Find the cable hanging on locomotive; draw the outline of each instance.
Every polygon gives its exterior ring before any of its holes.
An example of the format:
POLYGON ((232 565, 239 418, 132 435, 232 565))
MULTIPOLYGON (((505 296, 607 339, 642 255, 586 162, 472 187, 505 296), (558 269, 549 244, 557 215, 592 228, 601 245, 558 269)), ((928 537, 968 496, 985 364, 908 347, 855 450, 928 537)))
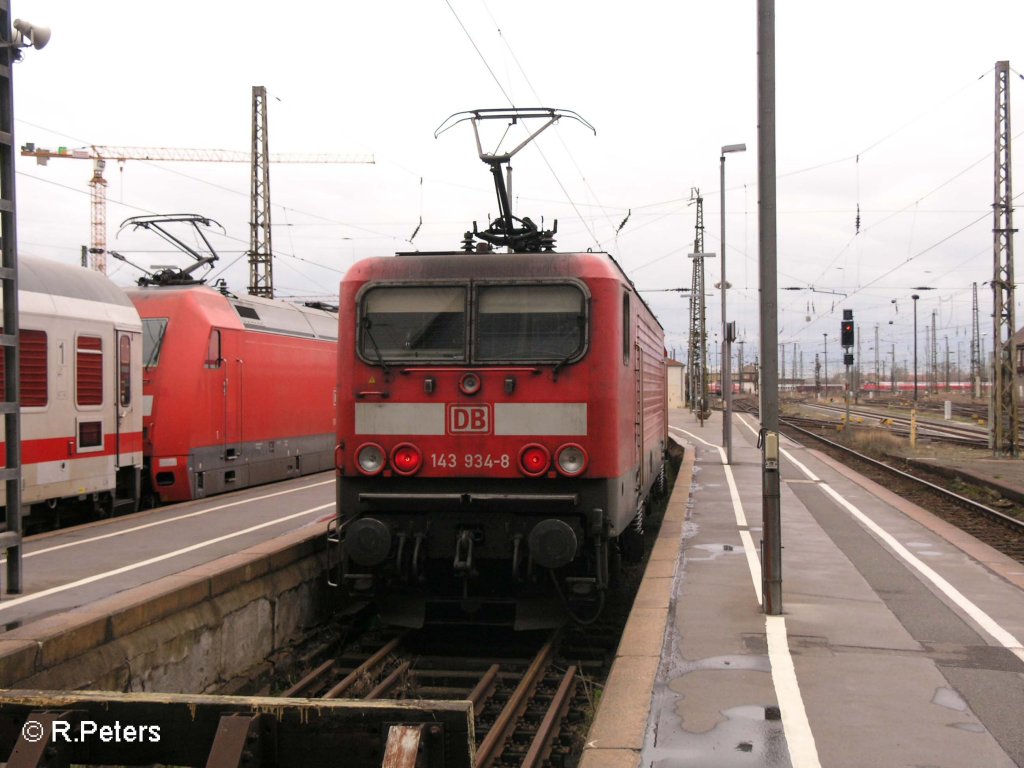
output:
POLYGON ((131 217, 122 222, 117 234, 130 226, 134 231, 140 228, 155 232, 160 237, 191 257, 196 262, 185 268, 170 266, 161 267, 155 272, 146 269, 130 261, 120 253, 113 251, 109 252, 111 256, 145 273, 137 282, 142 287, 154 285, 162 286, 203 284, 206 280, 194 278, 194 273, 202 267, 210 268, 219 258, 204 232, 203 227, 209 228, 215 225, 224 233, 224 227, 218 222, 198 214, 160 214, 131 217), (210 255, 205 255, 166 229, 166 224, 190 224, 210 255))
POLYGON ((472 123, 479 157, 488 166, 493 177, 498 201, 499 214, 484 231, 479 231, 474 220, 472 232, 465 232, 461 248, 469 253, 475 250, 474 237, 492 246, 505 247, 515 253, 553 252, 554 248, 554 236, 557 232, 557 219, 550 230, 542 229, 528 217, 518 218, 512 214, 511 205, 512 173, 511 158, 549 127, 564 117, 578 121, 596 134, 596 129, 574 111, 542 107, 514 107, 509 109, 478 109, 456 113, 447 118, 435 132, 435 139, 457 124, 468 120, 472 123), (509 120, 509 128, 519 120, 546 118, 546 122, 527 136, 521 143, 509 152, 498 154, 485 153, 482 147, 479 129, 479 121, 496 119, 509 120), (506 165, 505 182, 502 177, 502 165, 506 165))

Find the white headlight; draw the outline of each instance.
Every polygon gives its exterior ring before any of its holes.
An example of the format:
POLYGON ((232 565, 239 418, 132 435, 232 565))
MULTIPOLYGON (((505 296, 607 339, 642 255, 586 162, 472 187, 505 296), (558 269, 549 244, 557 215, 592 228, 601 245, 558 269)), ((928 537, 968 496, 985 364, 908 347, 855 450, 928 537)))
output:
POLYGON ((385 454, 382 448, 378 445, 372 443, 368 443, 360 447, 357 452, 357 463, 360 470, 367 475, 373 475, 379 473, 383 468, 385 460, 385 454))
POLYGON ((564 474, 570 476, 575 476, 581 474, 587 466, 587 456, 582 447, 575 444, 569 444, 560 448, 557 453, 557 462, 559 470, 564 474))

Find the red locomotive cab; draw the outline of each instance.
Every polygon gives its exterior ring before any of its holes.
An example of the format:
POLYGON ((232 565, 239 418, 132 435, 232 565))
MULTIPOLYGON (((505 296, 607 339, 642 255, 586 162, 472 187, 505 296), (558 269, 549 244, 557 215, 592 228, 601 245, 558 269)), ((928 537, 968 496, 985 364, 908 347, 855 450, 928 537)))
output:
POLYGON ((450 116, 434 136, 462 122, 472 123, 480 159, 491 168, 499 212, 484 232, 474 227, 463 239, 463 252, 421 253, 365 260, 351 267, 341 285, 338 377, 337 510, 328 539, 339 546, 341 580, 351 592, 375 598, 384 620, 412 627, 425 623, 430 605, 470 612, 484 622, 483 607, 512 608, 516 628, 552 626, 589 601, 592 619, 600 612, 624 538, 635 532, 667 447, 662 329, 620 268, 607 254, 554 252, 557 221, 550 230, 512 214, 502 166, 543 131, 563 117, 593 128, 575 112, 548 108, 476 109, 450 116), (545 120, 512 152, 489 154, 479 151, 481 124, 494 120, 514 122, 545 120))
MULTIPOLYGON (((558 585, 591 594, 607 586, 609 554, 637 512, 638 483, 651 473, 642 470, 637 430, 638 354, 634 351, 635 311, 643 306, 615 264, 603 254, 470 255, 438 254, 367 260, 354 266, 341 286, 341 306, 352 308, 355 326, 341 331, 339 341, 338 504, 352 586, 398 581, 431 586, 425 601, 438 600, 445 582, 492 578, 509 581, 518 626, 530 626, 528 593, 552 599, 548 571, 558 571, 558 585)), ((394 623, 420 623, 424 616, 387 614, 386 599, 381 611, 394 623)), ((666 445, 661 441, 652 451, 659 458, 666 445)))

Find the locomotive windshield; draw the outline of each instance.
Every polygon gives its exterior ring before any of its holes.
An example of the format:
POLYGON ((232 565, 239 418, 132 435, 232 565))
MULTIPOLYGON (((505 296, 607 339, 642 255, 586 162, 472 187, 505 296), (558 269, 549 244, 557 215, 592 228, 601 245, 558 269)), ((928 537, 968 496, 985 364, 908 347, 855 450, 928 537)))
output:
POLYGON ((143 364, 146 369, 156 367, 158 363, 164 335, 168 322, 167 318, 143 318, 143 364))
POLYGON ((479 286, 477 293, 477 328, 474 346, 475 359, 481 361, 532 361, 563 360, 574 356, 581 351, 584 341, 585 302, 582 292, 574 285, 518 285, 514 286, 479 286))
POLYGON ((389 286, 371 289, 365 296, 362 303, 360 350, 366 359, 401 360, 463 360, 465 356, 466 310, 466 290, 462 287, 441 286, 395 287, 389 286))
POLYGON ((583 353, 586 340, 586 298, 580 286, 564 283, 529 283, 515 285, 479 284, 471 292, 468 286, 375 286, 367 290, 361 302, 359 349, 364 360, 382 363, 415 360, 446 362, 565 362, 583 353), (471 298, 475 310, 471 313, 467 311, 467 298, 471 298))

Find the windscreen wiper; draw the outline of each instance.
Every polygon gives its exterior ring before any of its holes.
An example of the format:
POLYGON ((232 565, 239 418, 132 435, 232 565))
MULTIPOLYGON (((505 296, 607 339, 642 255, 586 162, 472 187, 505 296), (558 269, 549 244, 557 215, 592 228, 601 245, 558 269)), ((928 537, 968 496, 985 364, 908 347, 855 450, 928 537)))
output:
POLYGON ((371 330, 372 323, 369 317, 364 317, 362 321, 363 328, 375 352, 378 362, 382 368, 384 373, 387 374, 389 369, 387 364, 385 361, 371 330))

